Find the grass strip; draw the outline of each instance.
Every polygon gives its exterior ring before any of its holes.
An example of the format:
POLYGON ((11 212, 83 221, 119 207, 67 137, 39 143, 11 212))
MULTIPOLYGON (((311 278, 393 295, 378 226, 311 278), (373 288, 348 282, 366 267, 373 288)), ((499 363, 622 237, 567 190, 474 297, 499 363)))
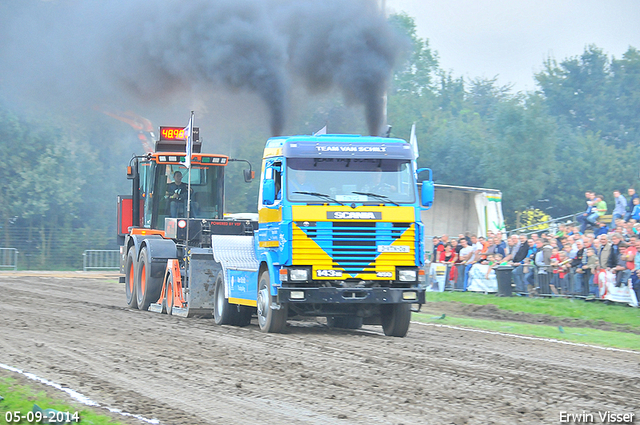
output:
POLYGON ((597 321, 602 321, 615 324, 623 324, 635 329, 640 329, 640 310, 617 304, 606 304, 600 301, 587 302, 580 299, 570 299, 557 297, 549 298, 505 297, 466 292, 427 292, 426 297, 427 302, 456 302, 480 305, 494 305, 500 309, 533 314, 543 314, 558 317, 597 321))
MULTIPOLYGON (((79 412, 80 424, 105 425, 122 425, 121 422, 114 421, 111 417, 103 415, 97 414, 92 410, 85 408, 79 408, 62 400, 49 397, 44 391, 38 390, 33 386, 19 384, 18 381, 10 377, 0 376, 0 396, 3 398, 0 402, 0 423, 5 423, 7 412, 20 412, 20 415, 27 415, 27 412, 31 412, 35 403, 42 409, 53 409, 63 412, 79 412)), ((29 422, 25 419, 18 422, 11 422, 19 424, 36 423, 35 421, 29 422)))
POLYGON ((640 340, 639 335, 622 332, 608 331, 586 328, 565 327, 500 321, 446 316, 443 320, 438 317, 422 313, 413 313, 412 319, 424 323, 432 323, 472 328, 514 334, 561 340, 585 344, 635 350, 640 351, 640 340))

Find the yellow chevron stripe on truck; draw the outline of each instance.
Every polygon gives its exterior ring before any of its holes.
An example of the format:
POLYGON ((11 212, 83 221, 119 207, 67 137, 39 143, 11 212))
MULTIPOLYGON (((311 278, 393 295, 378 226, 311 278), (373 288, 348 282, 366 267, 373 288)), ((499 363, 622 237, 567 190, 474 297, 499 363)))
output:
POLYGON ((356 278, 368 280, 383 280, 396 279, 396 266, 406 266, 410 267, 415 265, 415 224, 411 224, 403 233, 400 238, 396 239, 390 246, 409 246, 408 252, 383 252, 378 254, 375 260, 368 264, 362 272, 352 275, 346 272, 344 268, 326 252, 313 240, 294 222, 292 226, 292 265, 312 266, 313 279, 326 280, 343 280, 349 278, 356 278), (334 270, 343 272, 342 277, 328 276, 319 276, 317 270, 334 270))
POLYGON ((328 254, 314 241, 307 237, 307 235, 293 222, 292 231, 293 240, 292 259, 292 265, 312 265, 315 274, 315 270, 322 269, 345 270, 340 268, 328 254))
POLYGON ((393 276, 389 279, 396 279, 396 266, 413 266, 415 263, 415 226, 413 223, 402 235, 402 236, 391 244, 391 246, 410 246, 410 251, 405 253, 399 252, 392 252, 380 253, 374 262, 370 263, 369 267, 373 268, 372 273, 359 273, 356 277, 360 279, 373 280, 379 280, 385 278, 378 277, 377 273, 384 272, 391 272, 393 276))

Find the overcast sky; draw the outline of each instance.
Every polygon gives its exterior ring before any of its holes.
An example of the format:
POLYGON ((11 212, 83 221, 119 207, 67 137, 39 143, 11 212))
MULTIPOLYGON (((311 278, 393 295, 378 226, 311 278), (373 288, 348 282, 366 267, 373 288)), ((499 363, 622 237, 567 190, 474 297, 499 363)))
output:
POLYGON ((567 57, 580 55, 587 44, 595 44, 607 54, 620 58, 630 45, 640 49, 640 0, 437 0, 386 0, 388 13, 405 11, 416 20, 418 36, 429 39, 431 48, 438 52, 442 69, 453 70, 454 76, 491 78, 497 75, 499 84, 513 83, 515 90, 535 90, 533 74, 541 70, 543 61, 550 56, 560 61, 567 57))

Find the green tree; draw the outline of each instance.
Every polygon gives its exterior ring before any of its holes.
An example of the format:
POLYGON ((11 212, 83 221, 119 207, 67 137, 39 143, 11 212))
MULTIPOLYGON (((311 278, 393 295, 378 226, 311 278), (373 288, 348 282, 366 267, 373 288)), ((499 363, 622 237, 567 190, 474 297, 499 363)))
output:
POLYGON ((457 117, 446 118, 442 117, 431 125, 423 135, 421 149, 420 165, 432 168, 434 175, 436 183, 478 187, 482 187, 486 181, 486 174, 480 164, 482 153, 485 148, 487 136, 485 126, 478 114, 468 110, 457 117))
POLYGON ((630 47, 621 60, 611 59, 599 48, 590 44, 581 56, 566 59, 559 63, 549 58, 545 63, 543 71, 534 76, 545 98, 551 114, 559 117, 577 130, 585 132, 600 133, 603 141, 621 148, 628 143, 639 143, 640 118, 637 113, 640 103, 640 55, 636 48, 630 47))
POLYGON ((482 162, 487 177, 486 184, 490 187, 502 190, 505 201, 505 217, 514 222, 513 212, 525 210, 543 195, 555 180, 555 159, 554 155, 557 144, 555 123, 553 119, 546 114, 540 98, 532 95, 523 102, 516 99, 500 103, 495 113, 492 134, 487 143, 482 162))
POLYGON ((465 102, 467 98, 467 93, 465 89, 464 79, 462 77, 456 78, 453 76, 451 72, 440 71, 439 76, 439 86, 437 91, 438 107, 444 110, 450 111, 451 115, 456 115, 466 107, 465 102))
POLYGON ((556 183, 548 188, 541 197, 549 199, 553 207, 552 214, 556 217, 571 214, 585 209, 584 191, 593 190, 603 195, 609 206, 613 205, 614 200, 612 194, 614 189, 621 190, 624 194, 626 188, 633 186, 637 180, 639 157, 637 148, 630 145, 622 148, 618 148, 605 143, 599 135, 589 132, 585 134, 577 133, 567 128, 560 127, 558 131, 558 145, 555 152, 556 164, 556 183))
POLYGON ((503 101, 508 100, 511 96, 511 89, 513 88, 509 85, 501 86, 497 86, 497 76, 491 79, 481 78, 472 79, 469 84, 467 99, 468 102, 475 112, 479 113, 483 117, 491 117, 495 111, 495 108, 503 101))
POLYGON ((567 59, 559 63, 552 59, 548 59, 544 64, 544 70, 534 76, 546 99, 549 110, 552 114, 564 117, 572 126, 586 130, 597 131, 595 124, 597 117, 603 114, 605 92, 608 79, 608 68, 609 60, 602 50, 590 44, 581 56, 567 59))
POLYGON ((420 96, 427 94, 434 89, 434 78, 438 68, 438 57, 436 52, 432 51, 429 45, 429 41, 421 38, 417 36, 416 24, 413 18, 403 12, 398 14, 394 14, 389 17, 390 24, 394 27, 402 34, 406 36, 409 46, 407 57, 405 61, 397 68, 394 74, 391 92, 395 93, 410 94, 420 96))
POLYGON ((39 268, 78 268, 82 263, 82 251, 88 248, 101 249, 114 240, 115 219, 114 210, 115 194, 109 184, 117 179, 104 172, 102 161, 107 162, 109 155, 96 155, 86 128, 64 118, 31 118, 19 117, 5 108, 0 108, 0 168, 1 172, 0 191, 2 198, 0 210, 3 244, 8 247, 17 247, 29 261, 20 261, 39 268))
POLYGON ((634 47, 630 47, 620 60, 612 59, 610 69, 612 76, 608 89, 610 94, 610 101, 613 105, 611 114, 607 117, 609 121, 607 128, 613 143, 619 146, 626 143, 638 144, 640 140, 640 98, 640 51, 634 47))

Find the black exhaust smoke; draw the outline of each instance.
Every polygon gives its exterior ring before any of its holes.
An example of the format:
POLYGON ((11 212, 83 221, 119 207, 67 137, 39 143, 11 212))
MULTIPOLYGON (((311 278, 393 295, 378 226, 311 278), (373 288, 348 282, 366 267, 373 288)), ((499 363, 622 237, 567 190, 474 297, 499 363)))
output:
POLYGON ((114 70, 117 80, 134 89, 141 96, 153 96, 168 89, 167 81, 176 81, 181 86, 194 86, 219 85, 232 90, 247 90, 258 94, 269 108, 271 117, 271 130, 273 134, 282 134, 285 112, 286 77, 285 68, 286 63, 285 40, 273 31, 273 24, 269 21, 264 2, 251 0, 205 1, 144 1, 136 1, 138 10, 137 19, 142 25, 132 22, 118 37, 118 49, 106 49, 118 65, 114 70))
POLYGON ((337 86, 350 104, 364 104, 368 128, 371 135, 379 135, 383 122, 383 98, 395 63, 405 44, 390 27, 378 8, 376 2, 365 0, 325 0, 321 1, 307 0, 299 0, 289 4, 284 14, 286 35, 289 42, 288 49, 291 66, 295 74, 299 75, 312 91, 322 91, 337 86))
POLYGON ((301 80, 312 91, 318 92, 337 87, 349 103, 364 105, 370 134, 378 134, 382 124, 382 99, 395 62, 404 45, 393 32, 373 2, 369 0, 189 0, 111 0, 107 2, 89 2, 77 0, 50 2, 25 0, 2 5, 0 21, 0 90, 8 99, 29 97, 39 101, 82 105, 98 103, 120 104, 126 109, 132 102, 195 96, 201 91, 212 91, 217 87, 254 92, 263 100, 270 112, 271 134, 282 135, 285 122, 286 101, 290 80, 301 80))

